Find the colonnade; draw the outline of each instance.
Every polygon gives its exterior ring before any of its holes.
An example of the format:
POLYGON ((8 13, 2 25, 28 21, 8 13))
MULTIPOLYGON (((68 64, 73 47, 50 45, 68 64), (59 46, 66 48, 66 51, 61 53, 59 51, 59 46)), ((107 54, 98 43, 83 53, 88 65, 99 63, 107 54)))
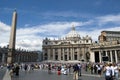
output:
POLYGON ((111 62, 115 62, 116 63, 120 62, 120 50, 102 50, 104 51, 99 51, 99 60, 100 62, 104 62, 102 59, 102 57, 107 56, 108 57, 108 61, 111 62))

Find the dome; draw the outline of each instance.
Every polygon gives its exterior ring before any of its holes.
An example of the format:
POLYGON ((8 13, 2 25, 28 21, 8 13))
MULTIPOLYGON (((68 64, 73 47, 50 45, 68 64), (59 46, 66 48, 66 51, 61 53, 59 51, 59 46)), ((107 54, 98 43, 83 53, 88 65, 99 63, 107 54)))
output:
POLYGON ((67 40, 69 38, 80 38, 80 36, 75 29, 75 27, 72 27, 72 29, 66 36, 67 40))
POLYGON ((91 36, 90 38, 87 34, 85 38, 84 36, 83 39, 90 40, 91 40, 91 36))

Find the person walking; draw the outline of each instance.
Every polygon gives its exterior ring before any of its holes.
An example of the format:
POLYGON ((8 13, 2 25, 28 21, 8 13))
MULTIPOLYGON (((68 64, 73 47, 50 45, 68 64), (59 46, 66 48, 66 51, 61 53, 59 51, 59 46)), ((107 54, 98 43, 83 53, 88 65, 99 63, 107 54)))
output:
POLYGON ((27 72, 28 66, 26 63, 24 66, 24 71, 27 72))
POLYGON ((58 70, 57 71, 58 75, 61 75, 61 66, 58 66, 58 70))
POLYGON ((15 69, 15 75, 18 76, 19 76, 19 70, 20 68, 18 64, 16 64, 15 69))
POLYGON ((97 64, 94 64, 94 74, 97 74, 97 64))
POLYGON ((91 73, 92 75, 93 73, 94 68, 93 70, 94 66, 92 63, 90 67, 91 73))
POLYGON ((107 64, 104 68, 105 76, 105 80, 113 80, 114 71, 112 67, 112 64, 107 64))
POLYGON ((102 69, 100 65, 98 63, 97 69, 99 77, 101 77, 101 75, 102 69))
POLYGON ((49 62, 48 67, 48 74, 52 73, 51 72, 51 64, 49 62))
POLYGON ((78 76, 79 68, 77 64, 73 65, 73 78, 74 80, 78 80, 78 76))
POLYGON ((78 67, 79 67, 78 74, 80 77, 81 75, 81 70, 82 66, 79 62, 78 67))
POLYGON ((115 79, 115 80, 119 80, 119 69, 117 64, 112 65, 114 66, 114 70, 115 74, 114 72, 115 77, 114 75, 115 79))
POLYGON ((112 70, 111 75, 111 80, 114 80, 115 76, 115 73, 114 64, 110 64, 112 70))

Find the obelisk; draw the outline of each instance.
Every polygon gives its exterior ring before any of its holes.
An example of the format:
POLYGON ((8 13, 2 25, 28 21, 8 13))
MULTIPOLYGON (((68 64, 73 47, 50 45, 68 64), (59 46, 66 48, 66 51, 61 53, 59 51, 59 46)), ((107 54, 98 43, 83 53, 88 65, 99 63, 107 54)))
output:
POLYGON ((10 64, 12 64, 14 61, 15 48, 16 36, 16 30, 17 18, 17 14, 16 9, 13 13, 12 21, 11 30, 10 38, 9 42, 8 51, 7 63, 10 64))

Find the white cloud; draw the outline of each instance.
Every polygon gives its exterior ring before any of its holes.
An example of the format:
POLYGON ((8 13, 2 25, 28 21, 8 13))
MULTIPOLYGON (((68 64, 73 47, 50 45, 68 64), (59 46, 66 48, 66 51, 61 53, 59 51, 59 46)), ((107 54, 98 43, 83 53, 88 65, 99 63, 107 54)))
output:
POLYGON ((32 40, 28 39, 23 39, 25 40, 18 40, 17 45, 18 49, 19 48, 30 50, 41 50, 42 49, 41 44, 42 46, 42 39, 36 39, 32 40))
POLYGON ((105 30, 112 31, 120 31, 120 26, 113 26, 115 27, 105 29, 105 30))
POLYGON ((64 31, 72 26, 73 24, 77 26, 81 24, 82 23, 74 22, 69 22, 71 23, 67 22, 57 22, 55 23, 51 23, 42 25, 32 26, 34 27, 21 28, 17 30, 17 42, 16 40, 17 44, 17 47, 19 47, 31 50, 31 49, 34 50, 41 50, 42 48, 42 39, 48 36, 48 35, 52 37, 54 36, 52 35, 55 35, 59 37, 59 36, 64 35, 64 31), (38 34, 40 35, 37 35, 38 34))
MULTIPOLYGON (((44 38, 50 36, 48 37, 53 39, 55 38, 59 38, 66 35, 67 33, 66 31, 71 29, 72 25, 74 25, 76 27, 83 27, 87 25, 94 24, 93 22, 95 21, 91 20, 90 21, 82 22, 54 22, 47 24, 40 25, 29 27, 29 24, 27 27, 23 28, 22 27, 19 29, 17 29, 16 42, 16 48, 21 48, 29 50, 41 50, 42 48, 42 41, 44 38)), ((113 26, 113 28, 105 28, 105 27, 101 29, 99 29, 99 30, 95 28, 96 29, 92 28, 94 30, 88 31, 86 30, 88 29, 84 30, 77 30, 76 29, 77 33, 78 31, 81 37, 85 37, 87 35, 91 36, 93 40, 93 41, 97 41, 98 39, 99 34, 100 36, 101 31, 106 30, 111 30, 116 31, 120 30, 120 27, 118 26, 113 26)), ((5 24, 6 23, 0 22, 0 36, 1 34, 0 38, 1 36, 0 40, 1 38, 0 42, 0 46, 4 46, 8 44, 9 40, 10 30, 10 26, 5 24)), ((103 22, 105 22, 104 20, 103 22)), ((106 21, 107 23, 107 20, 106 21)))
POLYGON ((78 26, 82 24, 79 22, 54 22, 56 23, 52 23, 44 25, 41 27, 43 29, 48 31, 46 32, 50 32, 57 31, 55 32, 60 31, 61 31, 69 28, 73 26, 72 25, 78 26))
POLYGON ((44 25, 43 24, 40 28, 44 29, 43 30, 49 34, 55 34, 53 35, 57 34, 55 35, 62 35, 63 33, 67 33, 65 32, 67 29, 71 29, 71 28, 74 24, 75 28, 77 26, 81 26, 79 27, 91 24, 93 22, 91 19, 90 21, 84 22, 57 22, 44 25), (45 30, 46 30, 47 31, 45 31, 45 30), (60 34, 60 33, 61 33, 62 34, 60 34))
POLYGON ((5 24, 4 23, 0 21, 0 30, 1 34, 3 32, 8 32, 10 30, 10 26, 5 24))
MULTIPOLYGON (((41 50, 42 48, 42 39, 48 36, 48 35, 52 37, 54 35, 58 36, 59 37, 63 35, 64 35, 66 29, 72 28, 70 27, 74 24, 75 26, 79 26, 84 24, 85 25, 84 23, 78 22, 55 22, 57 23, 52 23, 41 25, 39 25, 31 27, 17 29, 16 38, 16 47, 19 48, 21 48, 19 47, 31 50, 41 50)), ((3 28, 5 28, 0 31, 4 32, 0 34, 5 35, 0 37, 5 39, 3 40, 1 40, 1 44, 0 45, 3 46, 8 45, 10 32, 10 26, 8 26, 5 24, 1 22, 3 24, 0 24, 2 29, 3 28)))
POLYGON ((4 23, 0 21, 0 44, 2 47, 6 45, 8 45, 9 38, 10 34, 10 26, 5 24, 4 23))
POLYGON ((116 15, 109 15, 98 17, 97 18, 100 24, 107 24, 109 22, 117 24, 120 24, 120 14, 116 15))

